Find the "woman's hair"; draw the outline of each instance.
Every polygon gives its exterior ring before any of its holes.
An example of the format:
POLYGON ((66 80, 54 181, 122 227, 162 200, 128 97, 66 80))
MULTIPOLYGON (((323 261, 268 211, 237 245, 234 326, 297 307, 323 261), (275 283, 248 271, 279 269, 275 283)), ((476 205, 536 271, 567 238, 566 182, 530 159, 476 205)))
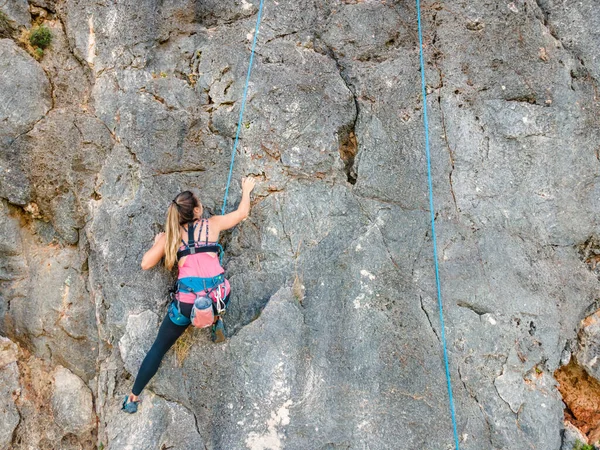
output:
POLYGON ((171 270, 176 260, 176 256, 180 243, 180 226, 194 221, 194 208, 200 207, 202 212, 202 206, 197 197, 191 191, 184 191, 177 195, 169 206, 165 226, 165 265, 167 269, 171 270))

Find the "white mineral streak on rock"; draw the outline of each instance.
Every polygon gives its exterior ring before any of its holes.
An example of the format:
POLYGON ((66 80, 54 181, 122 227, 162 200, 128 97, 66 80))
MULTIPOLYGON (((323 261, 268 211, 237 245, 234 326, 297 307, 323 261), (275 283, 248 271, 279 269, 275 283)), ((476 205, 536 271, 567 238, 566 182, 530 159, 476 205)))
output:
POLYGON ((267 432, 262 434, 251 432, 246 440, 246 447, 253 450, 278 450, 282 449, 282 434, 279 432, 278 427, 285 426, 290 423, 289 412, 289 407, 293 404, 292 400, 287 400, 278 410, 271 413, 271 418, 266 421, 267 432))
POLYGON ((363 268, 360 272, 360 274, 364 277, 366 277, 370 279, 370 280, 374 280, 376 278, 375 275, 374 275, 368 271, 364 269, 363 268))
POLYGON ((87 56, 86 60, 89 64, 93 66, 96 52, 96 43, 94 27, 93 22, 93 15, 89 17, 88 23, 89 27, 88 48, 87 56))
POLYGON ((273 387, 269 395, 272 404, 276 402, 281 405, 278 409, 271 411, 270 417, 265 424, 268 429, 264 432, 251 431, 245 441, 247 449, 254 450, 282 450, 282 440, 284 437, 281 428, 286 426, 290 423, 289 408, 294 402, 288 398, 290 394, 290 388, 287 384, 284 371, 284 362, 280 362, 274 369, 274 375, 273 387))
POLYGON ((355 310, 356 309, 360 309, 361 307, 361 301, 365 299, 365 295, 364 293, 360 293, 354 300, 353 302, 355 310))
MULTIPOLYGON (((106 34, 112 34, 112 33, 115 28, 118 16, 118 11, 115 9, 109 9, 107 13, 107 15, 105 25, 106 34)), ((114 51, 113 54, 114 56, 114 51)))

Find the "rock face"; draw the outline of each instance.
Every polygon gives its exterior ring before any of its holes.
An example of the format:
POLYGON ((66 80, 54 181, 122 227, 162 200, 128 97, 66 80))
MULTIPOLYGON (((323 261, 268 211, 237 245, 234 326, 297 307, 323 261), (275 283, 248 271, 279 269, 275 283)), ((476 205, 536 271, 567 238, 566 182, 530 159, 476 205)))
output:
POLYGON ((4 450, 9 449, 13 440, 13 433, 20 421, 20 416, 15 403, 15 397, 19 395, 19 375, 17 365, 18 355, 17 346, 8 339, 4 337, 0 337, 0 391, 1 395, 0 412, 0 449, 4 450))
POLYGON ((23 450, 32 448, 91 449, 95 448, 97 419, 93 408, 91 391, 81 379, 64 367, 58 366, 53 369, 43 361, 33 356, 7 338, 0 336, 0 388, 2 395, 0 406, 0 448, 5 449, 23 450))
POLYGON ((54 389, 52 396, 51 403, 56 424, 66 433, 71 433, 75 435, 88 433, 95 428, 95 417, 93 413, 92 395, 88 387, 84 384, 82 380, 67 369, 59 367, 54 374, 54 389))
MULTIPOLYGON (((31 0, 0 7, 13 33, 0 31, 0 288, 0 333, 18 345, 17 358, 0 356, 2 388, 0 447, 29 448, 104 448, 313 449, 440 449, 454 446, 442 356, 432 254, 415 7, 411 1, 266 1, 227 210, 239 202, 239 177, 253 174, 258 181, 250 219, 223 237, 233 294, 226 324, 229 341, 216 347, 203 331, 191 330, 168 355, 149 386, 137 416, 126 416, 118 410, 165 313, 166 291, 173 276, 160 267, 142 273, 140 260, 163 225, 167 205, 179 190, 195 189, 209 214, 220 212, 258 7, 258 0, 108 2, 31 0), (54 41, 38 62, 19 46, 18 27, 30 28, 34 22, 51 30, 54 41), (30 389, 37 403, 25 401, 18 389, 30 389)), ((580 435, 567 424, 556 370, 573 356, 590 377, 597 377, 598 271, 592 243, 600 241, 598 10, 594 2, 523 1, 427 3, 422 8, 438 250, 450 365, 462 449, 562 449, 580 435)))

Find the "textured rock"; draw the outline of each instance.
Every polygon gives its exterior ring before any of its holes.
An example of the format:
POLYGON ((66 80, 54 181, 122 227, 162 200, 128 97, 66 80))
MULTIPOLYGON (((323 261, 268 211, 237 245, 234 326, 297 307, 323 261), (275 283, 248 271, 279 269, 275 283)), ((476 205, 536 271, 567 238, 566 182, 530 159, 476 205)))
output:
POLYGON ((130 315, 127 320, 127 325, 126 332, 121 338, 119 342, 119 350, 126 369, 132 374, 136 374, 146 354, 149 350, 156 336, 159 323, 156 313, 147 310, 138 315, 130 315))
MULTIPOLYGON (((28 4, 27 0, 14 0, 5 2, 0 6, 0 10, 6 17, 9 23, 13 28, 22 27, 30 28, 31 24, 31 16, 29 12, 28 4)), ((0 35, 2 30, 2 24, 0 24, 0 35)))
POLYGON ((20 421, 20 416, 15 403, 15 399, 19 394, 20 389, 19 382, 19 373, 16 361, 18 360, 18 351, 17 346, 8 339, 0 336, 0 439, 0 449, 5 450, 10 448, 13 437, 13 433, 20 421))
POLYGON ((102 167, 102 163, 112 145, 110 134, 102 122, 95 118, 63 109, 58 109, 51 112, 46 119, 35 126, 30 132, 16 140, 11 146, 20 156, 23 167, 28 167, 28 180, 33 192, 31 198, 38 212, 38 217, 49 221, 62 240, 70 244, 76 244, 79 239, 79 229, 83 227, 86 217, 89 212, 89 203, 95 196, 95 174, 102 167), (59 159, 39 144, 43 142, 52 142, 55 149, 65 155, 59 159))
POLYGON ((68 370, 59 366, 54 374, 54 389, 52 395, 51 403, 55 422, 65 433, 70 433, 76 435, 89 433, 95 426, 95 416, 93 410, 92 395, 89 389, 81 379, 68 370))
POLYGON ((588 444, 587 437, 577 428, 566 420, 564 424, 565 428, 563 438, 563 443, 560 450, 573 450, 576 446, 578 442, 584 444, 588 444))
POLYGON ((18 259, 25 260, 26 266, 23 271, 18 273, 19 279, 12 284, 15 294, 9 303, 10 323, 9 333, 23 343, 38 356, 64 366, 86 380, 93 378, 96 368, 96 357, 98 353, 98 339, 94 304, 87 290, 85 278, 86 273, 82 268, 81 254, 75 249, 35 243, 33 238, 24 233, 29 253, 19 255, 18 259), (29 279, 37 279, 39 284, 31 284, 29 279))
POLYGON ((578 338, 578 350, 576 353, 576 358, 578 362, 586 371, 591 376, 600 381, 600 366, 598 359, 600 352, 600 311, 596 311, 595 313, 585 318, 582 322, 578 338))
MULTIPOLYGON (((238 177, 252 173, 258 180, 250 219, 224 236, 227 272, 234 290, 226 324, 229 342, 215 347, 201 330, 187 333, 183 363, 169 353, 146 393, 139 415, 126 417, 117 410, 165 312, 166 290, 173 276, 160 267, 142 273, 139 260, 164 222, 166 206, 178 191, 189 188, 198 192, 208 213, 219 212, 240 105, 258 2, 232 0, 95 3, 86 1, 35 1, 37 18, 52 30, 56 40, 38 64, 8 40, 2 40, 10 89, 0 92, 5 107, 16 94, 30 102, 4 113, 0 176, 1 331, 53 364, 61 364, 91 386, 99 419, 98 442, 110 448, 159 447, 222 449, 443 448, 452 446, 431 250, 415 8, 411 2, 298 1, 266 3, 228 206, 231 210, 239 199, 238 177), (18 80, 42 86, 33 97, 18 80)), ((581 347, 574 344, 579 323, 598 308, 598 272, 582 262, 581 249, 600 235, 598 59, 598 16, 594 1, 434 2, 422 6, 438 248, 447 337, 461 449, 558 449, 572 441, 563 422, 563 406, 554 373, 571 353, 594 376, 595 333, 593 323, 580 333, 581 347)), ((48 417, 49 437, 37 447, 91 445, 85 438, 65 435, 48 417)), ((36 429, 28 420, 36 409, 24 407, 18 430, 36 429)))
POLYGON ((581 431, 592 444, 600 441, 600 429, 599 425, 600 413, 600 382, 588 375, 584 368, 578 365, 574 359, 569 364, 560 368, 555 374, 555 376, 560 385, 560 391, 568 409, 564 416, 581 431))
POLYGON ((29 201, 31 195, 27 181, 27 173, 21 166, 20 154, 11 148, 10 144, 15 137, 26 132, 48 112, 52 105, 51 92, 51 87, 47 77, 43 70, 34 59, 16 45, 11 39, 0 39, 0 71, 3 75, 3 87, 0 94, 0 144, 3 150, 0 156, 0 195, 13 203, 24 205, 29 201))
POLYGON ((34 357, 19 360, 21 390, 21 394, 17 402, 22 419, 15 433, 11 448, 18 450, 37 448, 83 449, 88 450, 95 448, 96 420, 89 390, 79 378, 59 365, 55 368, 34 357))
POLYGON ((554 0, 538 0, 538 4, 543 14, 544 20, 550 31, 561 43, 566 48, 574 52, 576 56, 580 58, 596 80, 600 80, 600 52, 599 48, 600 38, 597 31, 600 26, 600 17, 595 9, 595 4, 590 1, 581 2, 576 7, 554 0))
POLYGON ((149 450, 159 448, 175 448, 185 450, 190 450, 205 447, 198 431, 194 416, 189 410, 179 404, 165 400, 152 394, 145 395, 143 406, 133 415, 127 415, 119 410, 120 405, 114 402, 106 418, 111 424, 108 434, 109 443, 105 448, 110 449, 130 449, 149 450))
POLYGON ((90 450, 96 448, 94 442, 97 429, 91 393, 82 380, 60 365, 55 370, 38 358, 30 356, 26 350, 4 337, 0 337, 0 390, 1 394, 0 409, 0 448, 16 450, 51 448, 90 450))

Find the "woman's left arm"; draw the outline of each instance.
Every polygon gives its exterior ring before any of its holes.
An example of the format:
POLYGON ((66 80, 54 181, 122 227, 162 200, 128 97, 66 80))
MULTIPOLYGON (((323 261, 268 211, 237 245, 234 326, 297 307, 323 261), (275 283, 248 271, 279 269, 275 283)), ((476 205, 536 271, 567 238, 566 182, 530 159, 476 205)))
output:
POLYGON ((142 259, 141 266, 142 270, 147 270, 155 266, 161 259, 165 254, 165 244, 166 240, 165 233, 161 232, 155 236, 154 244, 144 255, 142 259))

